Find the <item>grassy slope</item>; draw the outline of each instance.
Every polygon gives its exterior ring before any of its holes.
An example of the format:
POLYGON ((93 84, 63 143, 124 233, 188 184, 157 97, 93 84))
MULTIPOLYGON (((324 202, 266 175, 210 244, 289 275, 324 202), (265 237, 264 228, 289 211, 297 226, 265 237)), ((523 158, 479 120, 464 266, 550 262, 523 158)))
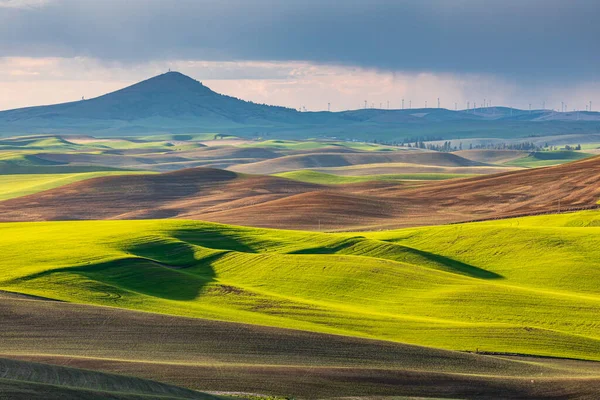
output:
POLYGON ((582 150, 596 150, 600 149, 600 143, 589 143, 587 144, 582 144, 581 146, 582 150))
POLYGON ((383 339, 458 350, 508 352, 600 360, 599 311, 600 212, 587 212, 553 217, 535 217, 496 222, 372 233, 359 236, 243 228, 189 221, 106 221, 3 224, 0 228, 2 261, 0 289, 77 302, 106 305, 180 315, 219 319, 383 339))
POLYGON ((545 152, 534 152, 529 155, 528 156, 504 163, 505 165, 530 168, 557 165, 594 156, 595 155, 582 152, 570 151, 549 151, 545 152))
POLYGON ((143 172, 111 171, 99 171, 101 172, 48 174, 24 174, 0 175, 0 201, 27 195, 54 188, 75 182, 102 176, 130 174, 138 174, 143 172))
POLYGON ((340 184, 357 183, 373 181, 387 181, 410 180, 440 180, 474 176, 476 175, 462 174, 423 173, 403 174, 388 174, 357 176, 344 176, 329 174, 321 172, 309 170, 299 170, 276 174, 274 175, 303 182, 319 184, 340 184))

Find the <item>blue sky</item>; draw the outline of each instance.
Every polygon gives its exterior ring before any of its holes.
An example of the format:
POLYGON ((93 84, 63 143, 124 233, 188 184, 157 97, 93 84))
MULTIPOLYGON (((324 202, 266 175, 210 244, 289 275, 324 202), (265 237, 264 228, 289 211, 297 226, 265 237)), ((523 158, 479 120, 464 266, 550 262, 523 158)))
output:
POLYGON ((481 105, 483 101, 526 108, 530 102, 537 109, 545 102, 549 108, 558 108, 562 100, 572 108, 584 109, 590 99, 600 105, 600 26, 595 20, 600 13, 600 2, 596 0, 412 0, 217 0, 101 0, 0 0, 0 109, 71 100, 98 95, 172 68, 188 74, 219 91, 256 101, 310 109, 325 109, 330 101, 335 109, 357 108, 366 101, 375 106, 400 108, 402 97, 420 107, 437 103, 438 96, 446 108, 464 108, 467 101, 481 105))

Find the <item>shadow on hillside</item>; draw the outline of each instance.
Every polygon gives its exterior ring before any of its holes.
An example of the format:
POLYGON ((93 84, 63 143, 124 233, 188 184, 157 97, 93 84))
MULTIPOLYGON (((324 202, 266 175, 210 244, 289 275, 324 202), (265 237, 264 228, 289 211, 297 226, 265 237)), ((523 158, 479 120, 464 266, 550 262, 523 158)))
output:
POLYGON ((221 228, 204 227, 201 229, 193 229, 187 230, 183 229, 169 232, 170 236, 182 241, 198 246, 218 250, 228 250, 247 253, 257 253, 257 251, 239 240, 238 236, 242 233, 233 233, 229 235, 223 233, 221 228))
POLYGON ((390 253, 388 257, 379 254, 371 255, 367 252, 363 253, 342 252, 349 249, 365 240, 364 237, 357 236, 345 239, 337 243, 327 246, 323 246, 304 249, 292 252, 289 254, 329 254, 354 255, 386 259, 391 261, 404 262, 415 265, 421 265, 423 260, 428 261, 436 265, 436 269, 480 279, 503 279, 503 276, 487 270, 468 264, 440 255, 416 249, 395 243, 388 243, 398 247, 396 250, 401 249, 402 253, 390 253))
MULTIPOLYGON (((340 241, 326 245, 313 247, 292 251, 288 254, 336 254, 344 250, 350 249, 366 239, 362 236, 353 237, 342 239, 340 241)), ((362 255, 364 254, 340 253, 343 255, 362 255)), ((365 255, 365 256, 369 257, 369 255, 365 255)))
POLYGON ((451 272, 475 278, 484 279, 504 279, 503 276, 487 270, 468 264, 437 254, 424 251, 412 248, 404 247, 413 253, 437 264, 440 264, 448 268, 451 272))
POLYGON ((163 299, 184 301, 196 299, 204 287, 214 280, 215 273, 211 265, 214 260, 220 257, 224 254, 220 253, 203 258, 193 264, 194 273, 187 272, 185 267, 169 265, 144 258, 127 258, 101 263, 78 267, 67 267, 39 273, 20 278, 19 281, 30 281, 40 278, 47 278, 56 277, 58 285, 65 275, 78 275, 102 284, 98 286, 88 284, 84 290, 103 292, 103 284, 115 287, 122 291, 129 291, 163 299))

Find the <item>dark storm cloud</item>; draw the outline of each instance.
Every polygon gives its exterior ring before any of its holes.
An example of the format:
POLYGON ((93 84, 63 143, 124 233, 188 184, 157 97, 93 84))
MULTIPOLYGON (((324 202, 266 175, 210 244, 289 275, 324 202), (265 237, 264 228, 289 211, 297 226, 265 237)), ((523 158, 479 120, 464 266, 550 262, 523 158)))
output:
POLYGON ((108 0, 96 1, 74 0, 50 0, 42 6, 14 7, 20 0, 11 0, 12 7, 0 7, 0 56, 87 56, 109 61, 134 62, 175 59, 220 60, 298 60, 370 67, 387 70, 474 73, 490 73, 521 80, 560 79, 567 81, 598 79, 600 67, 600 1, 596 0, 355 0, 177 0, 108 0))

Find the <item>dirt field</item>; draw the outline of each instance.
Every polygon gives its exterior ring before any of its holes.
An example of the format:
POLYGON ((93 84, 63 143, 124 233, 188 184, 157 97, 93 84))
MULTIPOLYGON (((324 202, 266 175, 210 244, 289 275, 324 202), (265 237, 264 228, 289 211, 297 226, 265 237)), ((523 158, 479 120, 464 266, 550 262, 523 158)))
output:
POLYGON ((394 395, 463 398, 592 398, 600 389, 600 363, 582 361, 491 356, 454 352, 387 342, 215 321, 176 317, 108 308, 17 298, 4 293, 0 307, 0 320, 5 321, 0 349, 1 357, 78 367, 147 378, 203 391, 232 391, 255 392, 309 398, 372 395, 394 395))
POLYGON ((457 222, 581 209, 594 207, 600 198, 600 156, 559 166, 525 170, 470 178, 431 182, 412 183, 372 182, 339 186, 331 186, 303 183, 277 177, 240 175, 229 171, 199 168, 158 175, 104 177, 76 183, 32 195, 0 202, 0 221, 18 221, 92 219, 186 218, 242 225, 281 228, 318 230, 378 229, 457 222))

